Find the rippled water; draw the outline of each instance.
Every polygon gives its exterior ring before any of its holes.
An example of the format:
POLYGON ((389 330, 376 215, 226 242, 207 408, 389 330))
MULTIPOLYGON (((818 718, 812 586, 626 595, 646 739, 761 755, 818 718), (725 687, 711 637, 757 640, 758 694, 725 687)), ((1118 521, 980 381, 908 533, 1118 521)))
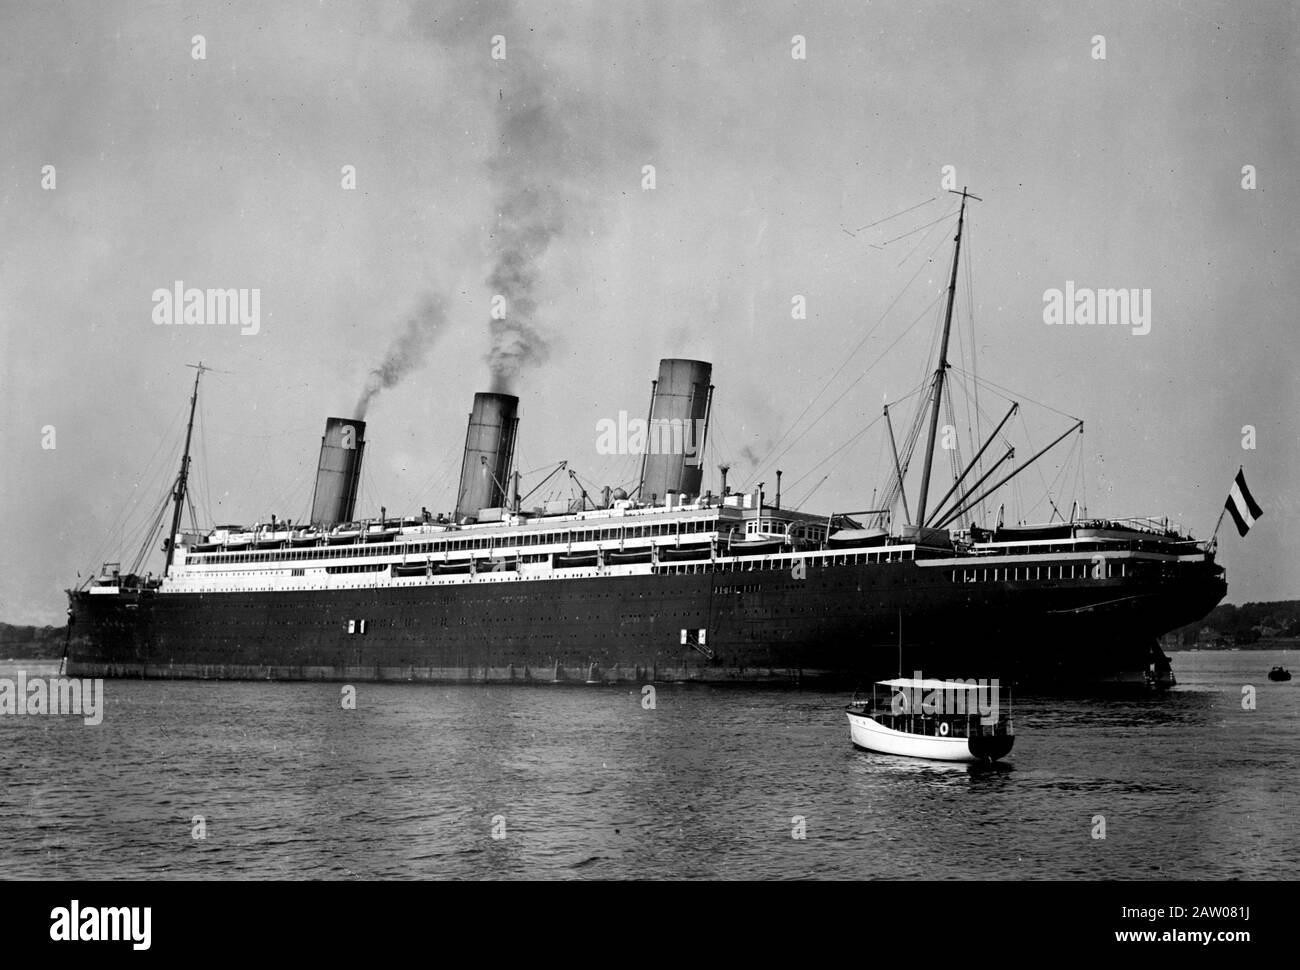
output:
MULTIPOLYGON (((942 766, 858 752, 850 744, 841 694, 766 689, 659 686, 654 710, 643 710, 640 691, 625 687, 453 687, 357 684, 357 710, 343 710, 338 684, 107 681, 104 723, 86 727, 78 717, 0 716, 0 878, 894 878, 1293 878, 1299 861, 1300 681, 1273 685, 1264 675, 1275 662, 1300 667, 1297 653, 1244 652, 1174 654, 1180 688, 1163 697, 1015 699, 1017 743, 1006 766, 989 769, 942 766), (1257 689, 1257 710, 1241 709, 1244 684, 1257 689), (205 817, 206 839, 192 837, 196 815, 205 817), (1105 839, 1093 838, 1098 815, 1105 818, 1105 839), (795 839, 800 815, 807 838, 795 839)), ((0 661, 0 677, 52 675, 58 665, 0 661)))

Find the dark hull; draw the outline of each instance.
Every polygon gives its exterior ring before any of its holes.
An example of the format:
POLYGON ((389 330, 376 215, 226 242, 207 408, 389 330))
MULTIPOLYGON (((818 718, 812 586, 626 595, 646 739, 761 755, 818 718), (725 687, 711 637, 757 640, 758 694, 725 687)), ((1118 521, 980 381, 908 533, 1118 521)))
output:
POLYGON ((969 738, 968 749, 972 756, 987 762, 994 762, 1009 754, 1014 744, 1014 735, 989 735, 969 738))
POLYGON ((144 591, 105 595, 73 592, 69 674, 87 676, 471 682, 825 681, 850 684, 898 672, 898 614, 903 621, 903 670, 928 676, 1000 678, 1002 683, 1045 683, 1141 679, 1153 659, 1160 658, 1156 636, 1205 615, 1224 595, 1226 585, 1210 564, 1179 566, 1178 574, 1138 579, 953 583, 947 569, 897 563, 810 567, 802 579, 778 568, 694 574, 583 578, 319 591, 184 594, 144 591), (700 629, 706 630, 705 645, 694 645, 700 629))

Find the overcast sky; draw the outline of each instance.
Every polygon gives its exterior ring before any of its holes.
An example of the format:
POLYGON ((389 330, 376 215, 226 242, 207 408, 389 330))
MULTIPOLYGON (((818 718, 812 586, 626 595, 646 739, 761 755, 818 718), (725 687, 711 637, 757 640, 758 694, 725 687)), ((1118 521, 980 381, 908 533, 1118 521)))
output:
MULTIPOLYGON (((228 371, 204 377, 194 483, 201 521, 245 522, 307 515, 324 418, 351 414, 371 372, 406 333, 408 373, 371 401, 361 513, 451 509, 472 393, 490 388, 490 299, 506 285, 520 310, 505 336, 521 401, 518 457, 527 488, 561 458, 594 484, 629 484, 636 461, 596 454, 596 421, 644 410, 660 356, 698 357, 714 362, 715 429, 705 484, 717 488, 716 462, 731 460, 733 484, 775 476, 756 465, 823 387, 809 418, 840 401, 779 460, 793 505, 830 473, 803 507, 816 512, 865 508, 888 475, 879 424, 829 461, 822 461, 924 377, 950 256, 951 221, 890 241, 949 212, 944 165, 975 193, 958 317, 967 369, 972 310, 979 376, 1087 422, 1082 445, 1049 457, 1005 498, 1012 514, 1045 520, 1044 485, 1061 508, 1082 497, 1093 515, 1164 514, 1207 537, 1240 464, 1266 516, 1244 541, 1227 522, 1219 537, 1233 602, 1300 597, 1300 460, 1297 456, 1298 129, 1300 16, 1292 3, 871 2, 93 3, 5 3, 0 9, 0 212, 0 338, 3 342, 0 620, 61 623, 65 588, 104 559, 131 561, 174 469, 194 361, 228 371), (1075 284, 1151 290, 1151 329, 1045 326, 1043 292, 1075 284), (153 292, 175 285, 260 291, 260 328, 155 325, 153 292), (934 202, 865 230, 860 228, 937 196, 934 202), (808 319, 792 319, 792 297, 806 298, 808 319), (1256 448, 1243 449, 1243 425, 1255 427, 1256 448)), ((1062 415, 1026 404, 1023 432, 1036 448, 1070 425, 1062 415)), ((995 421, 1005 404, 981 400, 995 421)))

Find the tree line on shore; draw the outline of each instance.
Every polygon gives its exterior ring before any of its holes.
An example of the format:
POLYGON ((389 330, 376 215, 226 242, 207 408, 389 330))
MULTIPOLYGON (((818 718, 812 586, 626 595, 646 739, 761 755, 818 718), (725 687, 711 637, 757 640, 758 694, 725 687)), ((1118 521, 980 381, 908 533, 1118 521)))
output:
POLYGON ((1231 604, 1220 604, 1205 618, 1170 632, 1164 639, 1167 645, 1192 646, 1203 648, 1221 648, 1257 646, 1266 647, 1279 640, 1300 638, 1300 600, 1295 601, 1252 602, 1239 606, 1231 604))

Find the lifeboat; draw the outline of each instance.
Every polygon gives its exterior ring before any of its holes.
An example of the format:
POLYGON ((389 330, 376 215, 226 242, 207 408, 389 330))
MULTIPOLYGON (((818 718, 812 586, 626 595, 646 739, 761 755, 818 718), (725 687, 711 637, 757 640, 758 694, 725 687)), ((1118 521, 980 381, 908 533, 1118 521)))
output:
POLYGON ((594 567, 598 565, 598 553, 568 554, 556 553, 553 558, 553 564, 555 568, 569 568, 594 567))
POLYGON ((840 529, 830 535, 828 539, 828 546, 835 549, 844 548, 863 548, 883 546, 887 543, 889 536, 887 530, 879 528, 865 528, 863 529, 840 529))
POLYGON ((614 565, 620 565, 644 563, 651 563, 653 554, 649 548, 643 549, 610 551, 605 554, 607 563, 614 565))
POLYGON ((757 535, 752 538, 729 541, 729 550, 732 555, 744 556, 757 555, 773 555, 781 553, 786 547, 786 540, 784 536, 757 535))
POLYGON ((393 565, 393 575, 402 577, 419 576, 423 576, 428 574, 430 567, 429 563, 426 562, 422 563, 401 563, 393 565))
POLYGON ((664 546, 659 548, 659 560, 664 561, 683 561, 709 558, 712 553, 712 543, 700 543, 677 546, 664 546))

